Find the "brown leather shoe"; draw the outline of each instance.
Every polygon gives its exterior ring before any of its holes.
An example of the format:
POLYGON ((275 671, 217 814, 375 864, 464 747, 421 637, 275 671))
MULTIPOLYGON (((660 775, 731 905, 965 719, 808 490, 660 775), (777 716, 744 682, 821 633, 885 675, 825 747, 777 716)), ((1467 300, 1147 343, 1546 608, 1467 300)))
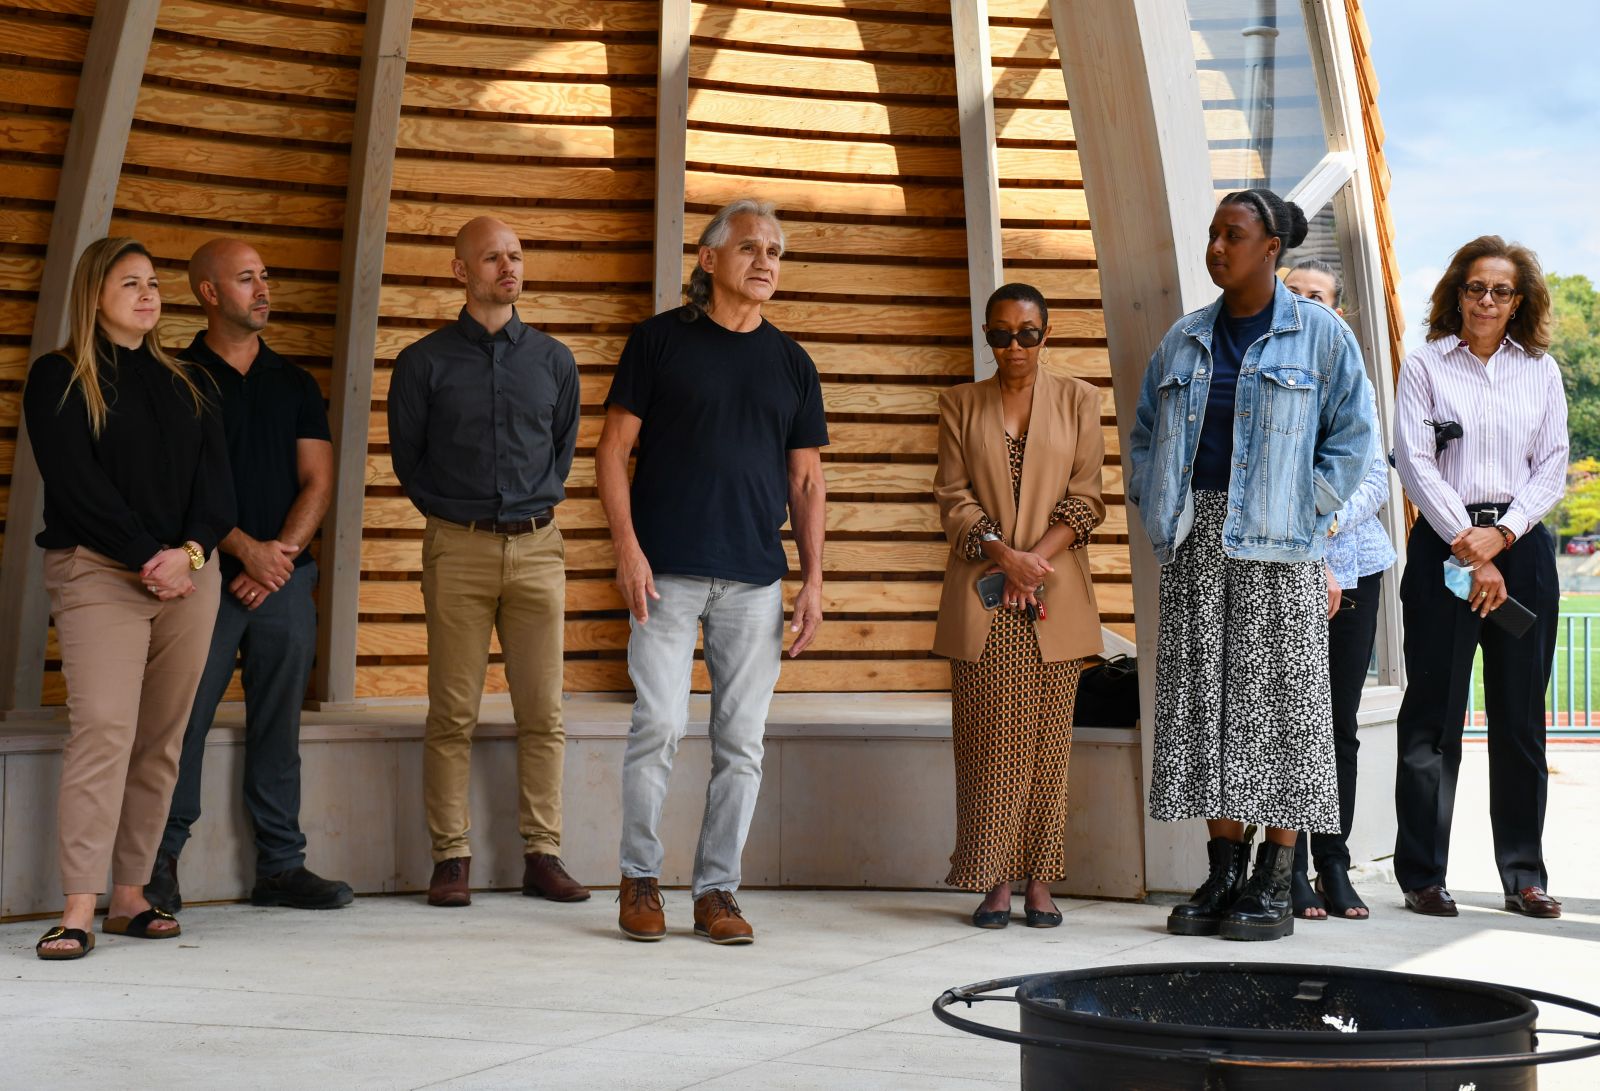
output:
POLYGON ((1406 907, 1417 914, 1445 917, 1454 917, 1458 915, 1458 910, 1454 899, 1442 885, 1432 885, 1411 891, 1406 891, 1404 895, 1406 907))
POLYGON ((436 863, 430 881, 427 902, 431 906, 454 907, 471 905, 470 884, 470 857, 462 856, 447 859, 436 863))
POLYGON ((1539 886, 1531 886, 1521 889, 1517 894, 1506 896, 1504 905, 1507 910, 1515 911, 1531 917, 1547 919, 1553 919, 1561 917, 1561 903, 1550 896, 1539 886))
POLYGON ((714 943, 728 945, 753 943, 753 930, 742 914, 731 892, 723 890, 711 890, 694 901, 694 932, 714 943))
POLYGON ((619 928, 628 938, 645 942, 654 942, 664 937, 666 931, 662 897, 657 879, 653 877, 630 878, 623 876, 618 895, 619 908, 619 928))
POLYGON ((525 869, 522 890, 523 896, 540 897, 559 902, 576 902, 589 899, 591 895, 589 890, 576 881, 566 870, 560 858, 554 854, 542 853, 527 853, 525 857, 525 869))

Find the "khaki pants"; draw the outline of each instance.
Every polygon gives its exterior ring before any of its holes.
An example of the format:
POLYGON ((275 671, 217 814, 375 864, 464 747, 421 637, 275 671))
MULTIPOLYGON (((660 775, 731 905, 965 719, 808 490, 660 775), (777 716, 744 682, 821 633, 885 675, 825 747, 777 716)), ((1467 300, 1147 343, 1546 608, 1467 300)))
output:
POLYGON ((44 570, 67 683, 70 732, 64 755, 59 801, 59 853, 63 889, 66 894, 105 892, 108 867, 114 884, 143 885, 149 881, 176 777, 184 730, 206 660, 219 602, 221 577, 215 559, 192 577, 197 590, 186 598, 161 603, 145 589, 137 573, 94 551, 79 547, 46 551, 44 570))
POLYGON ((423 585, 429 649, 429 710, 425 731, 424 794, 434 862, 469 855, 471 746, 485 681, 491 631, 498 631, 518 734, 519 826, 526 852, 557 853, 560 847, 562 782, 565 736, 562 718, 563 630, 565 586, 564 545, 554 523, 530 534, 507 537, 429 517, 423 543, 423 585))

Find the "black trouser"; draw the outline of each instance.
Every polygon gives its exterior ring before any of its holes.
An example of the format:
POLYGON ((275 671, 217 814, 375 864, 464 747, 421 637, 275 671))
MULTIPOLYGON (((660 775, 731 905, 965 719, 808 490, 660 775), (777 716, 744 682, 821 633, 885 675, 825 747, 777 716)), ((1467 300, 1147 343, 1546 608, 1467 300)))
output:
POLYGON ((201 782, 206 739, 219 703, 231 680, 237 656, 243 655, 242 679, 246 706, 243 772, 245 806, 254 827, 257 876, 272 875, 304 865, 306 840, 300 826, 300 713, 316 650, 315 562, 296 567, 289 581, 251 612, 224 589, 209 654, 184 737, 178 776, 160 852, 176 856, 181 852, 201 811, 201 782))
POLYGON ((1403 891, 1445 884, 1453 807, 1462 750, 1462 736, 1475 650, 1482 645, 1488 739, 1490 813, 1496 861, 1505 893, 1548 883, 1541 848, 1547 789, 1545 695, 1552 667, 1560 599, 1551 536, 1538 524, 1493 562, 1505 578, 1507 593, 1539 616, 1522 638, 1514 638, 1493 622, 1482 619, 1444 586, 1442 572, 1450 547, 1421 519, 1410 534, 1402 595, 1408 685, 1398 717, 1396 878, 1403 891))
MULTIPOLYGON (((1383 576, 1382 571, 1360 578, 1356 586, 1343 590, 1341 608, 1329 622, 1329 664, 1340 817, 1340 834, 1312 834, 1309 838, 1310 852, 1319 872, 1328 864, 1349 867, 1351 860, 1347 842, 1352 826, 1357 784, 1358 714, 1372 656, 1379 613, 1383 576)), ((1303 875, 1308 871, 1307 835, 1303 830, 1297 838, 1294 865, 1296 873, 1303 875)))

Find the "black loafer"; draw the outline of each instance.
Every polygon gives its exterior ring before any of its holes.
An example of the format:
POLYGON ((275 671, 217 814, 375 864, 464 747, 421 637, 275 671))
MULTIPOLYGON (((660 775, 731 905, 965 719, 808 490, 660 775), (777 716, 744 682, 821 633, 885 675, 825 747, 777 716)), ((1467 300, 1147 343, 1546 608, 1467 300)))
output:
POLYGON ((981 907, 972 914, 971 921, 974 927, 985 929, 1001 929, 1006 927, 1010 924, 1011 914, 1009 908, 1003 910, 985 911, 981 907))
POLYGON ((1059 926, 1063 919, 1062 913, 1031 909, 1025 909, 1026 926, 1033 928, 1053 928, 1059 926))

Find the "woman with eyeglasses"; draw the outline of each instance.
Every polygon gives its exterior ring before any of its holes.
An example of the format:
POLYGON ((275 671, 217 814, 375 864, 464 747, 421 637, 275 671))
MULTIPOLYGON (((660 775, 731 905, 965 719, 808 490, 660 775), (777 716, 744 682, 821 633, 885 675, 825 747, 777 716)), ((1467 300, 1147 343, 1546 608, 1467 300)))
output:
MULTIPOLYGON (((1348 841, 1354 818, 1359 752, 1358 715, 1374 647, 1383 577, 1397 556, 1378 514, 1390 499, 1390 468, 1384 455, 1376 453, 1356 493, 1336 515, 1337 532, 1329 537, 1325 552, 1329 603, 1329 667, 1341 830, 1337 833, 1298 834, 1291 891, 1295 916, 1308 920, 1365 920, 1371 913, 1349 879, 1350 856, 1348 841), (1310 865, 1315 862, 1315 886, 1310 879, 1310 865)), ((1338 312, 1344 285, 1336 267, 1316 258, 1298 262, 1282 279, 1293 294, 1320 303, 1338 312)))
POLYGON ((1292 934, 1291 871, 1298 830, 1335 835, 1341 829, 1329 681, 1328 582, 1323 555, 1336 518, 1369 470, 1376 445, 1373 397, 1353 334, 1334 312, 1291 293, 1276 277, 1279 256, 1304 241, 1308 225, 1302 211, 1270 191, 1255 189, 1226 195, 1213 216, 1204 258, 1221 297, 1173 325, 1148 364, 1126 459, 1126 485, 1161 564, 1151 816, 1164 822, 1204 817, 1208 825, 1207 879, 1168 919, 1170 933, 1268 941, 1292 934), (1247 825, 1267 827, 1250 874, 1247 825))
POLYGON ((1405 489, 1422 516, 1411 529, 1401 587, 1408 685, 1398 717, 1396 878, 1411 911, 1432 916, 1458 915, 1445 883, 1452 814, 1474 655, 1482 648, 1487 718, 1491 827, 1506 909, 1542 919, 1560 917, 1560 903, 1548 896, 1542 838, 1547 786, 1545 697, 1555 648, 1559 595, 1552 537, 1540 521, 1564 496, 1568 455, 1567 409, 1560 369, 1547 352, 1552 336, 1550 297, 1539 261, 1531 249, 1484 235, 1458 249, 1431 297, 1427 341, 1403 361, 1397 394, 1395 459, 1405 489), (1451 559, 1472 571, 1465 601, 1446 587, 1444 566, 1451 559), (1524 632, 1505 627, 1517 604, 1537 617, 1524 632))
POLYGON ((998 371, 992 378, 951 388, 939 400, 939 455, 934 490, 950 547, 933 650, 952 661, 952 733, 957 785, 957 837, 947 884, 986 895, 971 919, 980 928, 1004 928, 1011 919, 1012 883, 1025 882, 1025 920, 1030 927, 1056 927, 1062 920, 1048 886, 1064 877, 1067 774, 1074 704, 1081 662, 1103 648, 1085 546, 1106 513, 1100 489, 1104 451, 1098 390, 1081 380, 1056 375, 1040 366, 1050 327, 1046 299, 1030 284, 1006 284, 986 302, 984 332, 998 371))

